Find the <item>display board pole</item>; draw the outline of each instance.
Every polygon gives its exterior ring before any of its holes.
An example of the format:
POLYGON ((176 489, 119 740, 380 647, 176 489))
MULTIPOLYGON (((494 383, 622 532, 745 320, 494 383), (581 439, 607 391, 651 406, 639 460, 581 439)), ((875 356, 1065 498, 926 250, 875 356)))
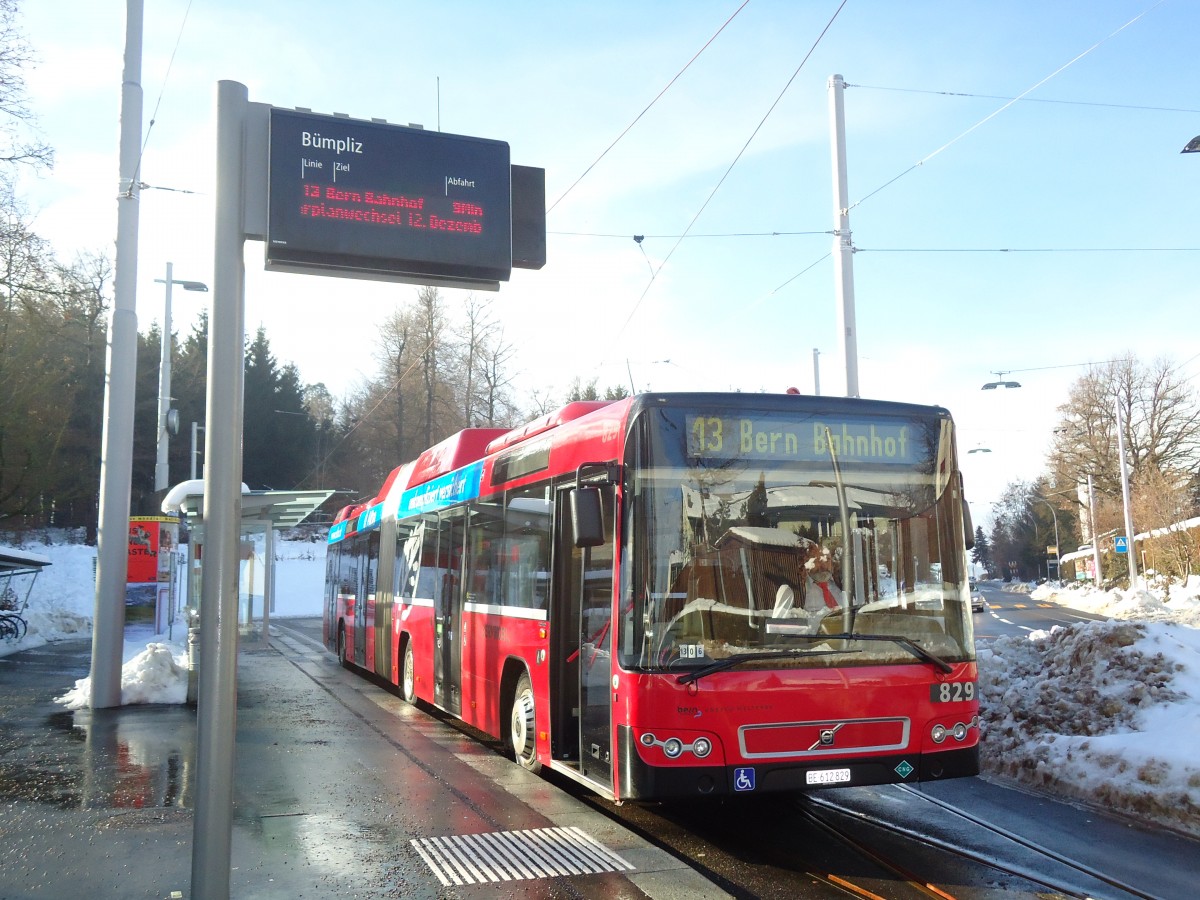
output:
POLYGON ((244 350, 244 241, 242 187, 245 124, 249 105, 247 87, 230 80, 218 84, 216 199, 213 294, 210 313, 205 454, 204 570, 201 589, 197 729, 197 790, 193 833, 192 894, 194 900, 225 900, 229 898, 236 715, 236 673, 243 408, 244 350))

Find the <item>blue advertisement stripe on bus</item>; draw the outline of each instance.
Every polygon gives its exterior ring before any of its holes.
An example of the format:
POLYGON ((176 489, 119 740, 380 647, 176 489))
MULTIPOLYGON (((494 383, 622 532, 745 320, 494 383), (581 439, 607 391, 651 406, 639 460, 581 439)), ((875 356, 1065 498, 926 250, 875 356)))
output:
POLYGON ((452 506, 478 497, 483 466, 481 462, 476 462, 456 471, 406 491, 401 496, 398 513, 399 518, 403 518, 452 506))
POLYGON ((359 516, 356 530, 359 532, 367 531, 379 526, 382 518, 382 502, 372 506, 362 512, 359 516))

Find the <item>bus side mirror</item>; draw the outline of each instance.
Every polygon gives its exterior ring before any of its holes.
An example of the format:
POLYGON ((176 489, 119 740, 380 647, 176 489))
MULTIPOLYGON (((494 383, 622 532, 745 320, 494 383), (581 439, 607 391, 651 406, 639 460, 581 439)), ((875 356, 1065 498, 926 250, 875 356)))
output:
POLYGON ((580 487, 570 493, 569 500, 572 534, 574 545, 580 548, 598 546, 604 544, 604 523, 599 489, 595 487, 580 487))
POLYGON ((974 532, 971 514, 968 504, 964 497, 962 501, 962 508, 964 527, 964 541, 966 549, 970 550, 974 548, 974 532))

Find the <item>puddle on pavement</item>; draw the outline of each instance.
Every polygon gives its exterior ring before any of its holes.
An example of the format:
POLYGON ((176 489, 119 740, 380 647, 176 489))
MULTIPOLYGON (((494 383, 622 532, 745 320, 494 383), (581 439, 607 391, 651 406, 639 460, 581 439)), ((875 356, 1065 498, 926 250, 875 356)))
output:
POLYGON ((113 709, 57 712, 42 719, 43 728, 29 727, 19 735, 11 734, 0 760, 0 799, 43 803, 66 809, 110 809, 125 810, 191 808, 195 768, 195 711, 189 707, 131 706, 113 709))

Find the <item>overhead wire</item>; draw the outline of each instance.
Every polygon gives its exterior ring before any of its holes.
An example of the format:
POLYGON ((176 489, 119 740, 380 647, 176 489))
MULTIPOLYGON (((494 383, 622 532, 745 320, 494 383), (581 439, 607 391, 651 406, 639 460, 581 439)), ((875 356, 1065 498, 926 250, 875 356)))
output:
POLYGON ((744 0, 741 4, 684 66, 651 101, 576 179, 546 210, 547 215, 565 198, 616 145, 659 100, 713 42, 733 20, 748 4, 750 0, 744 0))
POLYGON ((870 90, 915 93, 954 97, 1017 101, 1029 103, 1041 103, 1098 107, 1133 110, 1167 112, 1200 113, 1200 109, 1165 107, 1129 104, 1121 104, 1101 102, 1046 98, 1037 98, 1024 96, 1014 97, 963 92, 846 83, 844 87, 870 90))
MULTIPOLYGON (((948 142, 849 206, 847 210, 853 209, 921 166, 1017 102, 1028 99, 1027 95, 1142 18, 1166 0, 1161 0, 1154 4, 1017 96, 1012 98, 996 97, 1006 100, 1005 104, 948 142)), ((1106 252, 1099 249, 1092 251, 1085 248, 1049 248, 1042 250, 1031 248, 959 249, 875 248, 874 252, 1106 252)), ((1123 248, 1117 252, 1156 252, 1160 250, 1184 250, 1189 248, 1123 248)), ((928 92, 954 96, 984 96, 949 92, 928 92)), ((792 277, 784 285, 813 268, 814 263, 792 277)), ((845 86, 888 90, 882 87, 846 84, 845 86)), ((862 248, 855 246, 854 252, 870 252, 870 248, 862 248)), ((773 295, 782 285, 762 298, 773 295)), ((1115 106, 1117 104, 1093 104, 1115 106)), ((1139 107, 1150 109, 1154 107, 1139 107)))
POLYGON ((810 48, 768 109, 701 205, 683 232, 675 242, 653 274, 650 280, 617 333, 618 337, 624 332, 652 287, 658 275, 680 245, 731 173, 763 126, 832 26, 848 0, 842 0, 810 48))
POLYGON ((1149 252, 1195 252, 1200 249, 1196 247, 1114 247, 1078 248, 1062 247, 1040 248, 866 248, 855 246, 855 253, 868 252, 925 253, 1100 253, 1149 252))
POLYGON ((1040 87, 1114 37, 1147 15, 1167 0, 1159 0, 1157 2, 1043 78, 955 137, 849 206, 847 211, 855 208, 923 165, 1040 87))
MULTIPOLYGON (((127 191, 130 198, 135 187, 142 189, 153 187, 140 182, 140 172, 144 156, 157 116, 182 38, 187 22, 192 4, 192 0, 188 0, 176 39, 151 117, 143 141, 139 154, 133 177, 127 191)), ((172 188, 156 188, 162 190, 171 190, 183 193, 195 193, 187 190, 172 188)))
MULTIPOLYGON (((829 229, 815 231, 781 231, 759 232, 706 233, 698 234, 650 234, 632 235, 635 241, 641 238, 671 239, 684 237, 697 238, 773 237, 782 236, 832 235, 833 231, 829 229)), ((562 231, 547 231, 547 234, 599 238, 613 238, 628 239, 632 236, 627 233, 597 233, 562 231)))

